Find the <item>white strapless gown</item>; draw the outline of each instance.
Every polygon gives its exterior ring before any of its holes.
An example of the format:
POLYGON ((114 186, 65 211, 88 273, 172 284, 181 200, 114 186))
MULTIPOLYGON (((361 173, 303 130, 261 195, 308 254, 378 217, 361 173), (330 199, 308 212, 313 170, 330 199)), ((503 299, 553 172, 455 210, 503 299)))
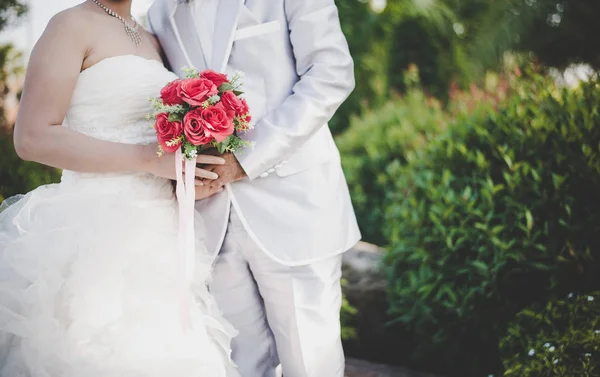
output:
MULTIPOLYGON (((44 186, 32 191, 0 214, 0 377, 230 377, 238 375, 230 360, 230 340, 236 331, 224 321, 206 287, 214 257, 203 248, 205 232, 201 216, 196 214, 196 257, 195 282, 189 292, 192 305, 193 330, 184 332, 181 324, 177 291, 177 208, 170 181, 145 174, 87 174, 64 171, 61 184, 44 186)), ((148 99, 157 95, 162 86, 177 77, 158 62, 135 56, 120 56, 107 59, 81 73, 67 115, 66 126, 95 138, 130 144, 150 143, 156 141, 154 131, 145 117, 151 110, 148 99)))

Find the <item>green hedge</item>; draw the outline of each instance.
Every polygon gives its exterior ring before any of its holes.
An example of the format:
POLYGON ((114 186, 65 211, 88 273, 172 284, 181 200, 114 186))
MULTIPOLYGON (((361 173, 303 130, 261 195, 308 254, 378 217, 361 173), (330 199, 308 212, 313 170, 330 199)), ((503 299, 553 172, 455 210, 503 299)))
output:
POLYGON ((501 352, 504 356, 505 377, 600 377, 600 291, 577 296, 571 293, 565 300, 553 300, 541 308, 537 307, 528 308, 519 313, 509 328, 508 334, 500 343, 501 352))
POLYGON ((404 166, 398 164, 388 169, 387 176, 386 238, 391 242, 385 261, 385 268, 390 284, 390 310, 394 317, 414 333, 416 341, 413 357, 424 366, 461 377, 486 376, 501 369, 498 341, 505 334, 508 324, 521 309, 535 302, 545 302, 549 297, 600 288, 600 199, 600 85, 595 81, 572 91, 555 89, 550 81, 536 76, 526 82, 501 110, 465 117, 449 127, 448 132, 428 145, 404 166))
POLYGON ((446 115, 438 102, 430 98, 419 88, 411 88, 403 98, 395 98, 380 108, 372 111, 360 118, 354 118, 348 130, 336 139, 342 156, 342 162, 351 193, 352 199, 364 240, 379 245, 388 244, 384 235, 385 222, 384 211, 386 204, 386 193, 391 182, 388 170, 390 165, 405 165, 412 151, 420 148, 446 124, 446 115))

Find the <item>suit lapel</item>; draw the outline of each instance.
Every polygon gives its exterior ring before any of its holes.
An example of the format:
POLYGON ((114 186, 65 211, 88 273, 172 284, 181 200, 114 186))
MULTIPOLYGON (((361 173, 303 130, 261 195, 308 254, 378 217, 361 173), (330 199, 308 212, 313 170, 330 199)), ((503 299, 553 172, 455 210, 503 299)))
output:
POLYGON ((199 70, 202 70, 208 67, 208 63, 204 55, 192 14, 192 9, 190 8, 190 4, 183 2, 178 2, 172 11, 171 17, 170 18, 174 33, 187 62, 188 66, 195 67, 199 70))
POLYGON ((244 0, 220 0, 217 11, 213 42, 213 48, 210 68, 220 72, 225 72, 232 46, 239 17, 244 0))

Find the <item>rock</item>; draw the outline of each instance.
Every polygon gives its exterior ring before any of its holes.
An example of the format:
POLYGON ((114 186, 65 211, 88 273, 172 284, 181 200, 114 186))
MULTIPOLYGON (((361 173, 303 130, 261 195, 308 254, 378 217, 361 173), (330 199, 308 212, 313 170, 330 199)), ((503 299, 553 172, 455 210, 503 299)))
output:
POLYGON ((353 359, 346 359, 346 366, 345 377, 434 377, 433 375, 416 372, 400 367, 394 367, 366 362, 361 360, 353 359))
POLYGON ((346 281, 344 288, 345 295, 351 305, 357 309, 357 313, 351 324, 356 329, 357 338, 344 341, 344 347, 347 356, 364 360, 396 365, 409 365, 408 357, 414 349, 414 345, 400 327, 389 325, 391 318, 387 315, 388 305, 386 294, 387 281, 380 271, 384 250, 372 244, 361 242, 343 256, 343 276, 346 281))
POLYGON ((343 275, 348 284, 345 288, 346 294, 363 294, 376 292, 377 293, 385 292, 386 283, 385 279, 379 271, 379 267, 383 256, 383 250, 377 246, 363 242, 359 242, 355 247, 343 255, 343 275))

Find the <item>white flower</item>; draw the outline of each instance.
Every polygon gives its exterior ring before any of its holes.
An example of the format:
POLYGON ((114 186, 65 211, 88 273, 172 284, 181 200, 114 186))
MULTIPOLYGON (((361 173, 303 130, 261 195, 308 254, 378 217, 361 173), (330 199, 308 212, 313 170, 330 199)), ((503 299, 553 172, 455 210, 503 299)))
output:
POLYGON ((551 344, 550 343, 546 343, 545 342, 544 347, 547 348, 551 347, 551 344))
POLYGON ((553 360, 553 364, 557 364, 559 361, 558 357, 557 359, 555 359, 553 360))
POLYGON ((244 72, 240 71, 235 71, 234 76, 239 77, 237 78, 243 79, 245 76, 244 72))
POLYGON ((571 299, 569 298, 573 298, 574 294, 573 293, 569 293, 567 297, 567 298, 571 299))
POLYGON ((596 330, 595 329, 594 334, 599 335, 600 334, 600 330, 596 330))
POLYGON ((593 355, 590 353, 585 353, 586 358, 587 357, 591 357, 593 355))
POLYGON ((530 356, 534 356, 535 354, 535 350, 533 349, 531 349, 528 354, 530 356))
POLYGON ((587 300, 591 302, 592 301, 594 301, 594 297, 593 296, 589 296, 588 295, 587 300))
POLYGON ((553 346, 552 345, 549 349, 550 352, 554 352, 555 351, 555 347, 553 346))
POLYGON ((190 160, 191 160, 197 157, 197 151, 196 149, 192 149, 192 150, 188 152, 187 158, 190 160))

